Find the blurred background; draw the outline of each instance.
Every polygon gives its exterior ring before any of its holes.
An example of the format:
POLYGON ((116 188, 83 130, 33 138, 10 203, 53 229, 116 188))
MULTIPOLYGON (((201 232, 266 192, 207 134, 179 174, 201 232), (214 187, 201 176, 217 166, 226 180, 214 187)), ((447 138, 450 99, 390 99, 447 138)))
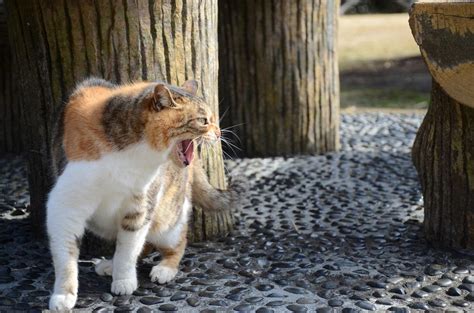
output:
POLYGON ((427 109, 431 85, 431 79, 427 69, 420 55, 419 49, 414 40, 408 24, 408 10, 414 1, 410 0, 341 0, 339 27, 339 60, 341 91, 341 108, 346 110, 366 108, 391 109, 427 109))

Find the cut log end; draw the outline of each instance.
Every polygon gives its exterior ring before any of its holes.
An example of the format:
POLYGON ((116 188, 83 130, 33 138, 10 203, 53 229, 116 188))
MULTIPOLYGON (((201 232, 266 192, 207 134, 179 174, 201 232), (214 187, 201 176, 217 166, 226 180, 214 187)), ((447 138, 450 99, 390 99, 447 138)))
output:
POLYGON ((433 77, 446 92, 450 96, 457 101, 470 107, 474 107, 474 89, 472 85, 474 78, 474 29, 474 3, 445 2, 414 3, 410 12, 410 25, 415 39, 420 48, 421 53, 433 77))

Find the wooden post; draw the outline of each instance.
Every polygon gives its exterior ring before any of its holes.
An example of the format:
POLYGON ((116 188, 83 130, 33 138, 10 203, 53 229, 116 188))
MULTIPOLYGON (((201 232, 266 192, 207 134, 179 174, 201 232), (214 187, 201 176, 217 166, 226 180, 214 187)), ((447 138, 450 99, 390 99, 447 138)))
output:
POLYGON ((219 96, 222 102, 221 112, 228 111, 222 122, 224 126, 239 125, 233 129, 240 138, 244 156, 269 156, 320 153, 337 150, 339 145, 338 129, 339 113, 339 84, 336 49, 337 25, 339 1, 319 0, 295 1, 265 0, 219 0, 220 83, 219 96))
POLYGON ((9 153, 21 153, 23 150, 22 137, 21 135, 22 131, 21 123, 20 98, 17 96, 18 92, 18 87, 17 80, 15 76, 14 66, 14 62, 10 52, 6 21, 5 5, 3 0, 0 0, 0 154, 9 153))
MULTIPOLYGON (((39 230, 43 226, 45 198, 55 180, 50 171, 50 161, 54 156, 52 147, 61 143, 51 142, 51 126, 61 103, 67 99, 68 93, 76 82, 92 74, 119 83, 137 80, 162 80, 178 85, 189 79, 195 79, 201 82, 200 91, 214 111, 218 114, 217 88, 218 62, 217 39, 217 2, 212 0, 194 1, 165 0, 161 1, 107 1, 103 0, 65 1, 18 0, 7 1, 9 34, 14 37, 12 51, 18 60, 22 86, 22 98, 29 99, 23 108, 28 127, 28 138, 29 180, 33 222, 39 230)), ((193 239, 206 239, 227 233, 232 228, 232 218, 230 212, 207 215, 197 208, 194 216, 199 222, 191 230, 193 239)), ((225 180, 221 151, 219 146, 214 153, 202 154, 203 162, 207 168, 212 182, 216 187, 225 188, 225 180)))
POLYGON ((418 132, 413 149, 413 159, 419 175, 424 195, 425 214, 424 227, 427 238, 435 246, 459 249, 474 249, 474 90, 471 85, 474 80, 474 3, 450 3, 419 3, 414 5, 410 13, 410 25, 416 41, 420 47, 421 53, 434 79, 430 106, 427 114, 418 132))

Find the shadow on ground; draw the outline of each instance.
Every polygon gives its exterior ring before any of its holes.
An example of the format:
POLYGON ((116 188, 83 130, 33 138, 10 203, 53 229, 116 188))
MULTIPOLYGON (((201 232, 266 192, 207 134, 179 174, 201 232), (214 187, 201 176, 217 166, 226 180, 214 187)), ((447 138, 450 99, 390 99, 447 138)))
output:
POLYGON ((359 107, 381 107, 422 109, 427 108, 431 87, 431 77, 425 64, 420 56, 399 59, 362 62, 355 68, 345 70, 341 70, 340 76, 341 82, 341 106, 344 107, 354 106, 359 107))

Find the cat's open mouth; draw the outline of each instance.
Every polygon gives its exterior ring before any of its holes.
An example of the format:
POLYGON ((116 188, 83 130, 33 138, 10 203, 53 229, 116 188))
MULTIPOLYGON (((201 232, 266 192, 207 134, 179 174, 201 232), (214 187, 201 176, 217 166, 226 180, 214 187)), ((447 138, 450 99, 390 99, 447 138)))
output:
POLYGON ((183 163, 184 166, 188 166, 192 161, 194 157, 194 144, 192 140, 184 140, 177 143, 177 152, 179 160, 183 163))

